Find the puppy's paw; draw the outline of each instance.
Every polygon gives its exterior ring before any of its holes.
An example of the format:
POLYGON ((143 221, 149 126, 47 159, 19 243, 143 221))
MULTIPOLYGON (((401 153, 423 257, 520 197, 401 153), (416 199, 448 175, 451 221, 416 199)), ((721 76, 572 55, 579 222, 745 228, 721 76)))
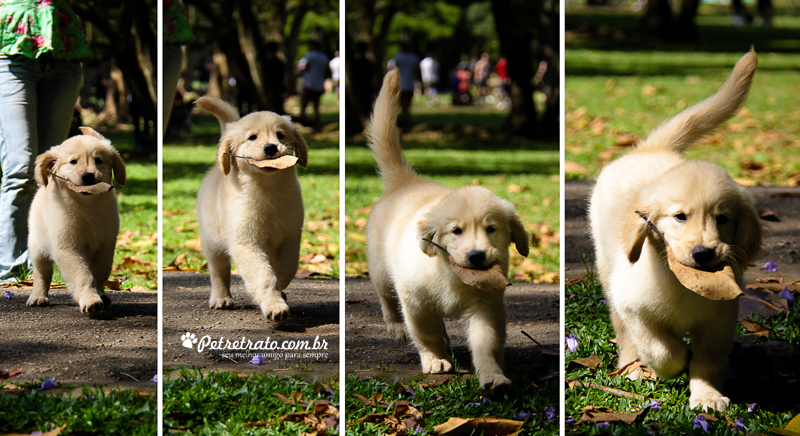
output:
POLYGON ((730 403, 730 399, 722 395, 721 393, 706 392, 702 394, 691 394, 689 401, 689 409, 700 408, 704 411, 708 409, 720 412, 725 411, 728 407, 730 403))
POLYGON ((47 297, 38 297, 34 295, 31 295, 28 300, 27 299, 26 305, 32 307, 41 307, 48 306, 49 304, 49 298, 47 297))
POLYGON ((216 298, 212 297, 209 301, 209 307, 212 309, 220 309, 218 310, 233 309, 234 307, 234 303, 232 298, 216 298))
POLYGON ((453 365, 449 360, 445 359, 440 359, 434 358, 423 362, 422 361, 423 373, 429 374, 433 374, 448 373, 453 371, 453 365))
POLYGON ((104 293, 100 295, 100 297, 104 305, 105 309, 107 309, 113 304, 109 296, 104 293))
POLYGON ((391 323, 387 323, 387 330, 390 336, 391 336, 396 340, 400 342, 407 342, 408 338, 404 328, 404 323, 393 322, 391 323))
POLYGON ((80 298, 78 303, 80 308, 81 312, 87 314, 91 314, 103 311, 106 307, 104 302, 100 295, 95 294, 91 294, 80 298))
POLYGON ((637 368, 633 370, 626 373, 625 372, 625 377, 629 380, 633 381, 642 378, 643 374, 643 370, 641 368, 637 368))
POLYGON ((264 302, 261 305, 262 312, 265 318, 273 322, 281 322, 287 320, 290 315, 289 307, 284 300, 264 302))
POLYGON ((493 374, 486 376, 480 375, 479 380, 482 387, 486 390, 492 392, 496 390, 501 390, 511 386, 512 381, 503 375, 503 374, 499 373, 497 374, 493 374))

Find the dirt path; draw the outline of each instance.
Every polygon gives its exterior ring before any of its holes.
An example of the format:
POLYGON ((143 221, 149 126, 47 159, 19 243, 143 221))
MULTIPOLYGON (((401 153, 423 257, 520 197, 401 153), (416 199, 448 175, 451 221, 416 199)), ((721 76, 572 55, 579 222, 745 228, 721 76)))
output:
POLYGON ((233 310, 212 310, 208 308, 210 281, 208 274, 165 272, 164 277, 163 335, 164 369, 178 366, 197 367, 205 370, 272 371, 287 375, 315 375, 325 379, 338 379, 339 351, 339 281, 327 279, 295 279, 286 291, 292 318, 278 326, 266 321, 245 290, 241 277, 233 275, 232 292, 237 307, 233 310), (249 352, 240 345, 232 344, 243 337, 254 344, 259 341, 275 341, 280 348, 285 341, 308 341, 312 348, 316 339, 319 350, 262 350, 249 352), (210 342, 199 352, 205 336, 209 342, 221 339, 223 344, 230 340, 233 350, 215 350, 210 342), (266 354, 261 366, 250 364, 251 357, 261 353, 266 354), (190 348, 184 346, 187 333, 195 337, 188 336, 190 348), (323 340, 327 347, 323 349, 323 340))
MULTIPOLYGON (((426 376, 421 373, 419 356, 413 345, 396 341, 387 334, 383 321, 379 301, 370 286, 368 279, 354 278, 346 280, 346 372, 364 377, 369 376, 393 377, 398 376, 402 380, 438 380, 448 375, 426 376)), ((524 335, 523 330, 550 350, 558 352, 560 347, 559 316, 559 285, 544 284, 514 283, 506 292, 506 303, 508 314, 507 340, 505 348, 506 374, 513 379, 528 377, 533 380, 556 377, 558 373, 558 356, 542 355, 540 347, 524 335)), ((446 326, 458 365, 466 373, 472 365, 467 347, 465 331, 461 323, 455 320, 446 320, 446 326)))
POLYGON ((114 303, 109 309, 93 319, 81 314, 77 305, 66 290, 50 290, 50 306, 39 308, 26 307, 25 303, 31 292, 31 288, 5 289, 15 294, 11 299, 1 298, 0 306, 0 370, 23 369, 23 373, 8 380, 11 384, 54 377, 58 383, 114 386, 154 391, 157 385, 150 381, 157 371, 157 293, 106 291, 114 303))
MULTIPOLYGON (((764 248, 761 257, 746 271, 745 278, 749 284, 757 278, 768 276, 785 276, 785 282, 800 280, 800 189, 782 188, 750 188, 749 190, 755 198, 758 211, 770 210, 775 212, 780 221, 761 221, 765 228, 764 248), (773 273, 759 268, 769 261, 778 263, 778 270, 773 273)), ((587 271, 582 260, 583 254, 591 267, 594 261, 593 247, 589 236, 587 212, 591 183, 577 182, 567 182, 565 190, 565 256, 565 276, 567 280, 584 277, 587 271)))

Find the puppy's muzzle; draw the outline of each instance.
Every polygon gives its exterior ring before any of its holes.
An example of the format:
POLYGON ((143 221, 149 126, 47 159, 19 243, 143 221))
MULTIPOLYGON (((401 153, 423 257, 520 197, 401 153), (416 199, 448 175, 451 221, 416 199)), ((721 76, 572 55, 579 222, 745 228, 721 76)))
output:
POLYGON ((271 158, 275 156, 278 152, 278 148, 277 145, 271 143, 264 146, 264 151, 265 155, 271 158))
POLYGON ((478 268, 482 267, 486 259, 486 252, 479 250, 471 250, 467 255, 467 259, 474 267, 478 268))
POLYGON ((691 251, 691 256, 694 261, 701 267, 705 267, 709 265, 715 258, 715 251, 709 247, 701 246, 695 246, 691 251))
POLYGON ((86 172, 81 175, 81 181, 83 185, 91 185, 95 183, 96 183, 96 178, 94 174, 92 173, 86 172))

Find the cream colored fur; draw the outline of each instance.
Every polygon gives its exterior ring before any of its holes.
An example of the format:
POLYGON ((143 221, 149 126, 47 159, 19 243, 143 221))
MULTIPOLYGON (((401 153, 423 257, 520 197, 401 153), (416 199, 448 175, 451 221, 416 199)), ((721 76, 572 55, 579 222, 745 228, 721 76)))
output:
POLYGON ((91 185, 97 182, 113 183, 112 178, 124 186, 126 179, 126 169, 121 157, 108 140, 90 128, 81 126, 82 135, 70 138, 37 157, 35 171, 35 179, 41 185, 34 198, 30 209, 28 247, 33 267, 33 290, 27 302, 27 306, 45 306, 49 304, 48 294, 53 272, 53 261, 57 264, 68 288, 84 313, 100 312, 112 303, 104 291, 104 286, 111 272, 116 239, 119 229, 119 219, 116 194, 113 190, 100 194, 92 195, 77 193, 68 188, 67 182, 50 174, 66 179, 77 185, 91 185), (85 180, 88 173, 95 181, 85 180))
MULTIPOLYGON (((598 271, 608 300, 619 349, 619 367, 639 358, 665 380, 676 377, 689 368, 690 407, 708 408, 720 411, 727 408, 729 400, 722 392, 738 311, 738 301, 712 301, 693 293, 681 285, 667 265, 664 243, 636 212, 641 212, 662 232, 681 263, 689 267, 710 269, 724 263, 733 266, 738 283, 743 283, 743 272, 760 251, 762 232, 752 197, 740 186, 734 182, 723 168, 708 162, 685 159, 682 153, 692 142, 709 133, 737 112, 746 99, 757 64, 756 54, 752 50, 738 61, 730 77, 714 96, 684 111, 656 129, 629 153, 606 167, 601 173, 592 194, 589 213, 598 271), (691 346, 682 340, 688 334, 691 346)), ((635 379, 641 375, 638 370, 628 376, 635 379)))
POLYGON ((488 389, 511 383, 502 371, 503 349, 506 333, 506 318, 502 292, 485 292, 464 284, 455 276, 444 253, 423 239, 430 239, 447 249, 460 265, 468 268, 483 267, 499 261, 506 273, 508 269, 508 246, 513 242, 524 257, 528 252, 528 236, 511 203, 501 199, 482 187, 470 186, 452 190, 419 177, 406 162, 401 153, 396 122, 399 111, 400 88, 399 73, 395 70, 386 75, 368 131, 369 141, 385 183, 385 196, 373 207, 367 229, 369 266, 371 281, 380 298, 384 317, 389 333, 399 341, 407 340, 407 332, 419 352, 424 373, 445 373, 453 369, 449 354, 449 341, 443 318, 453 316, 464 318, 468 332, 468 343, 481 385, 488 389), (481 260, 477 252, 482 252, 484 259, 476 266, 472 261, 481 260))
POLYGON ((211 169, 203 181, 198 194, 198 213, 203 251, 208 262, 212 288, 209 303, 210 307, 216 309, 233 309, 233 300, 230 292, 231 258, 235 261, 244 280, 248 292, 260 307, 264 316, 271 321, 282 321, 288 318, 290 313, 283 291, 290 283, 297 271, 304 212, 300 186, 294 168, 283 169, 259 168, 240 158, 233 157, 226 153, 259 160, 296 153, 299 165, 306 166, 308 157, 307 145, 288 117, 269 112, 254 112, 240 119, 236 109, 218 98, 202 97, 196 103, 202 109, 215 115, 222 125, 222 135, 219 143, 218 164, 211 169), (268 155, 267 150, 271 144, 275 154, 268 155))

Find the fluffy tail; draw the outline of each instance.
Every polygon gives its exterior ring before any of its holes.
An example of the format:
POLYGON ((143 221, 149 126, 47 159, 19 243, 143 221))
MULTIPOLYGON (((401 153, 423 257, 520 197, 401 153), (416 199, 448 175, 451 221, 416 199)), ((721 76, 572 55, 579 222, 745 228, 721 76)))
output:
POLYGON ((376 101, 370 123, 366 131, 368 142, 378 166, 380 174, 384 181, 386 194, 417 179, 418 175, 405 160, 401 152, 399 132, 397 125, 397 118, 401 110, 400 105, 400 77, 398 69, 394 69, 385 76, 380 93, 376 101))
POLYGON ((747 97, 757 65, 757 57, 753 48, 735 64, 733 71, 727 80, 715 94, 703 101, 685 110, 657 128, 637 146, 636 151, 667 151, 682 152, 690 145, 701 138, 709 134, 721 124, 735 115, 743 105, 747 97))
POLYGON ((201 109, 214 115, 220 123, 222 130, 224 130, 226 124, 240 119, 237 109, 230 104, 218 98, 212 97, 201 97, 194 103, 201 109))

